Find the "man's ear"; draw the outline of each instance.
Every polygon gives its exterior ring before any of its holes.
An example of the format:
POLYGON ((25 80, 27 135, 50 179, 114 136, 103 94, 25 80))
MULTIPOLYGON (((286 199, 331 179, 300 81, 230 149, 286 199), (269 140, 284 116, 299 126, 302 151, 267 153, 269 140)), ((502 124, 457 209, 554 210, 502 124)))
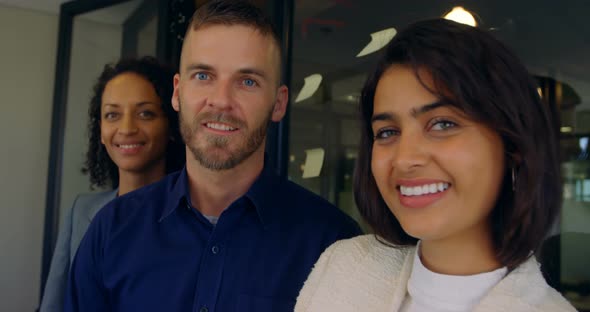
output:
POLYGON ((284 116, 286 112, 289 96, 288 88, 284 85, 281 85, 278 89, 276 99, 275 101, 271 119, 274 122, 279 122, 284 116))
POLYGON ((173 85, 174 89, 171 100, 172 106, 175 111, 179 112, 180 108, 179 95, 179 90, 180 76, 178 73, 174 75, 173 81, 173 85))

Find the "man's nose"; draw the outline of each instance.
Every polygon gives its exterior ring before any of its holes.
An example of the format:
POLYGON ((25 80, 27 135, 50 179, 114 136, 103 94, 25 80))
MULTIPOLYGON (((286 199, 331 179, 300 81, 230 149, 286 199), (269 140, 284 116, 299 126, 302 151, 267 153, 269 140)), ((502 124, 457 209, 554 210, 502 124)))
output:
POLYGON ((219 110, 228 110, 232 108, 233 100, 233 94, 232 85, 231 81, 222 80, 218 80, 208 98, 208 105, 215 108, 219 110))

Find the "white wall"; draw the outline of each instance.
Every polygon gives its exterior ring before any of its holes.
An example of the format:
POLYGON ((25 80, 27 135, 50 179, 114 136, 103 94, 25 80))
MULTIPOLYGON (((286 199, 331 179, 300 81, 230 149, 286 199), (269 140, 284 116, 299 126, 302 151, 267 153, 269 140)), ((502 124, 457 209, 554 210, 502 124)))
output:
MULTIPOLYGON (((0 187, 0 311, 34 311, 38 305, 39 296, 45 202, 52 106, 58 31, 58 15, 0 5, 0 82, 0 128, 0 141, 3 145, 0 149, 0 171, 2 175, 0 187)), ((86 149, 87 136, 86 127, 88 107, 94 84, 105 63, 116 61, 120 55, 122 34, 120 25, 100 23, 85 17, 75 17, 72 43, 71 62, 65 131, 64 161, 60 213, 69 208, 76 194, 89 191, 88 177, 80 173, 86 149)))
POLYGON ((40 272, 47 172, 57 39, 58 16, 50 14, 0 6, 0 96, 0 141, 2 145, 0 151, 0 311, 33 311, 37 307, 40 281, 40 272))

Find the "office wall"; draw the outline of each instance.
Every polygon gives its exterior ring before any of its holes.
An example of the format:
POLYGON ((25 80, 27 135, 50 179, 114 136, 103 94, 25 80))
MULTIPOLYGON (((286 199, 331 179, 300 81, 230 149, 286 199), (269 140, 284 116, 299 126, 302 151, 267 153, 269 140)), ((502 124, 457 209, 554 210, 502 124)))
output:
MULTIPOLYGON (((45 202, 52 106, 59 19, 58 15, 0 5, 0 82, 0 143, 0 171, 2 175, 0 187, 0 311, 34 311, 39 303, 41 258, 45 212, 45 202)), ((92 87, 104 64, 118 60, 121 44, 121 26, 97 22, 89 16, 75 17, 72 44, 70 78, 65 129, 64 161, 60 213, 69 208, 76 194, 89 191, 88 177, 81 174, 87 138, 86 126, 88 105, 92 92, 92 87)))
POLYGON ((1 174, 0 185, 0 311, 34 311, 38 303, 47 170, 57 38, 58 15, 0 6, 0 101, 0 170, 1 174))

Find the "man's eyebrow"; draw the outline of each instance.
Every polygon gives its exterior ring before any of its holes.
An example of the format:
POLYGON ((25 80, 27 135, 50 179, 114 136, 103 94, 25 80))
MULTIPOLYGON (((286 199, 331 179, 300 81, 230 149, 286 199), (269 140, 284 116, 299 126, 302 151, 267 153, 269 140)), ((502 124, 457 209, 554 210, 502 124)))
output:
POLYGON ((194 64, 190 64, 185 67, 185 71, 201 70, 205 70, 209 71, 213 70, 213 67, 209 65, 202 63, 192 63, 194 64))
MULTIPOLYGON (((252 67, 246 67, 238 70, 239 74, 244 74, 255 75, 260 77, 264 79, 268 79, 268 76, 266 72, 262 70, 252 67)), ((193 63, 195 64, 190 64, 186 66, 185 71, 190 72, 190 71, 199 70, 212 71, 214 70, 213 66, 207 64, 201 63, 193 63)))
POLYGON ((262 79, 267 79, 267 75, 264 71, 254 68, 249 67, 247 68, 243 68, 239 70, 239 73, 244 74, 249 74, 258 76, 264 78, 262 79))

